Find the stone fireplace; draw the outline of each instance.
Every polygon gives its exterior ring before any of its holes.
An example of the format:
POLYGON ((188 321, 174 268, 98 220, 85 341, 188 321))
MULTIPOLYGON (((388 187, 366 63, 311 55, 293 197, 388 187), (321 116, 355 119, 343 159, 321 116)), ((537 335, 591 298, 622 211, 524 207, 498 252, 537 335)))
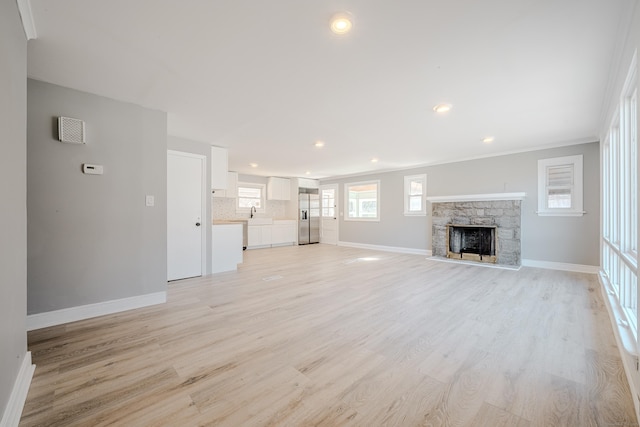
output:
POLYGON ((496 194, 431 197, 427 198, 432 204, 432 255, 453 259, 477 261, 510 266, 519 266, 521 262, 521 201, 525 197, 525 193, 500 193, 496 194))

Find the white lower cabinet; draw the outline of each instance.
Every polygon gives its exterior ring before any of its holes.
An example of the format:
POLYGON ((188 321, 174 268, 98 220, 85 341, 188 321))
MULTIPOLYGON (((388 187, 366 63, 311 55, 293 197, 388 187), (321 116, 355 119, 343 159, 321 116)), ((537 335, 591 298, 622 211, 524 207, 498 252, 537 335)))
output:
POLYGON ((275 220, 271 225, 252 225, 248 226, 247 245, 248 249, 285 245, 292 245, 297 243, 297 221, 293 220, 275 220))
POLYGON ((274 221, 274 224, 272 226, 272 245, 286 245, 295 244, 297 241, 297 230, 296 221, 274 221))
POLYGON ((251 226, 248 226, 247 233, 248 231, 247 242, 248 248, 268 247, 271 246, 272 238, 272 225, 255 225, 251 226))

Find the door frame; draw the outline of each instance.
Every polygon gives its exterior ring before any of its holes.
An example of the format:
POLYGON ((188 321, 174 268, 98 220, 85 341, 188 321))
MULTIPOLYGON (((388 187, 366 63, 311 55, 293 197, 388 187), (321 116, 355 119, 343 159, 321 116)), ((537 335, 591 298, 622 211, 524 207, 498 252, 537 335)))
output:
POLYGON ((335 218, 335 234, 336 232, 335 241, 336 241, 335 245, 337 246, 339 242, 339 224, 340 220, 339 211, 339 184, 326 184, 324 185, 320 185, 319 189, 320 205, 321 209, 320 210, 320 229, 321 233, 320 238, 320 243, 327 243, 322 241, 324 232, 324 218, 322 215, 322 207, 323 209, 322 200, 322 193, 323 189, 335 189, 335 212, 334 210, 335 218))
POLYGON ((171 155, 194 158, 201 160, 201 212, 200 216, 201 220, 201 243, 201 275, 203 276, 207 274, 207 236, 211 221, 206 219, 206 206, 208 193, 207 178, 207 159, 206 155, 199 154, 168 149, 167 152, 167 156, 171 155))

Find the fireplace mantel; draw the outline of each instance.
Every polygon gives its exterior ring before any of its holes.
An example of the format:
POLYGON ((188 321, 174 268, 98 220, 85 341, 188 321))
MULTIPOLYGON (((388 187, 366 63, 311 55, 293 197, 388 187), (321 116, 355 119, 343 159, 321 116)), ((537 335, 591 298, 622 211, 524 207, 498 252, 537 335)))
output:
POLYGON ((433 203, 458 202, 479 201, 490 201, 513 200, 522 200, 526 197, 526 193, 522 192, 517 192, 513 193, 502 193, 484 194, 462 195, 440 196, 427 197, 427 200, 433 203))

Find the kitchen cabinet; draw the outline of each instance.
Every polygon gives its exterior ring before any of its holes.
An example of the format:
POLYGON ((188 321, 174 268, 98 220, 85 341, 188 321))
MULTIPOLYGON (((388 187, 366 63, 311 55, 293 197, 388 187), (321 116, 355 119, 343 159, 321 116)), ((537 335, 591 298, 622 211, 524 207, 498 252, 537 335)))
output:
POLYGON ((318 189, 319 187, 319 181, 317 180, 305 178, 298 178, 298 187, 301 188, 305 188, 318 189))
POLYGON ((227 186, 226 190, 214 190, 213 197, 226 198, 237 198, 237 192, 238 172, 227 172, 227 186))
POLYGON ((291 184, 290 179, 284 178, 273 177, 269 177, 267 184, 267 200, 290 200, 291 198, 290 194, 291 184))
POLYGON ((279 245, 291 245, 297 243, 297 221, 293 220, 277 220, 273 222, 272 229, 272 246, 279 245))
POLYGON ((272 224, 260 225, 248 225, 248 240, 247 245, 248 249, 261 248, 265 248, 273 246, 292 245, 297 243, 297 220, 274 220, 272 224))
POLYGON ((248 238, 247 247, 250 248, 267 247, 271 246, 272 236, 272 225, 248 225, 248 238))
POLYGON ((212 227, 212 273, 217 273, 221 272, 237 270, 237 265, 243 262, 243 237, 242 224, 236 223, 234 224, 214 224, 212 227))
POLYGON ((228 183, 228 153, 227 149, 221 147, 211 146, 211 190, 223 190, 227 189, 228 183))

